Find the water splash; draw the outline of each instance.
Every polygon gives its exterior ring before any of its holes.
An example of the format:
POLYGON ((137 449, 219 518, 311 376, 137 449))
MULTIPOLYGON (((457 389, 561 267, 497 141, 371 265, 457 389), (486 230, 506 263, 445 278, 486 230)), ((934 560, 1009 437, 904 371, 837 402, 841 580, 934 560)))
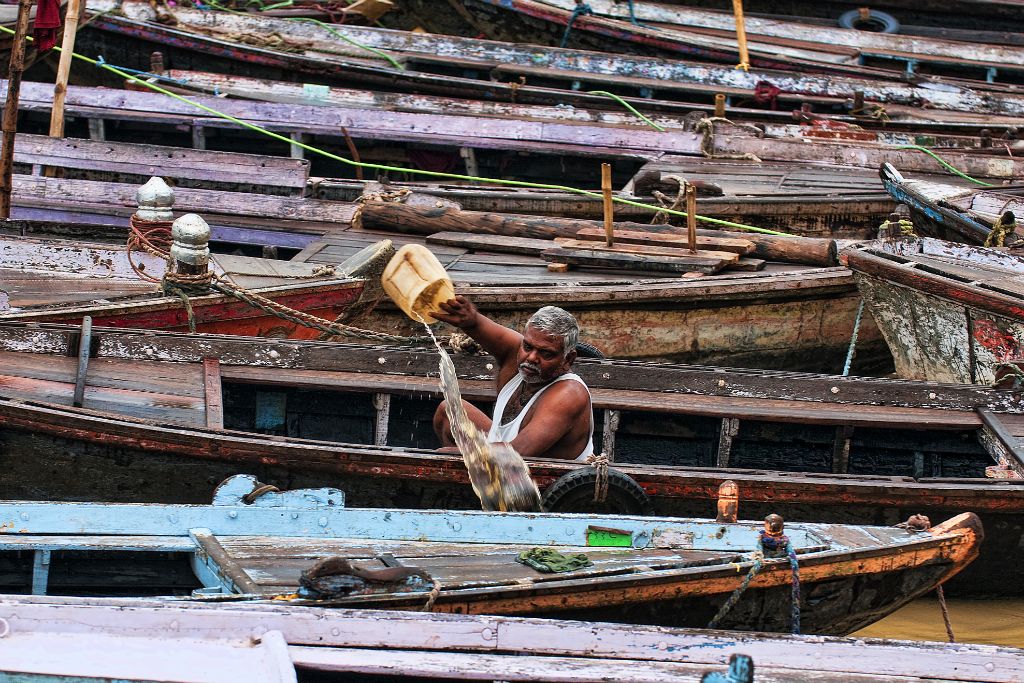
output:
POLYGON ((421 317, 417 315, 432 339, 439 353, 440 385, 446 401, 446 413, 452 428, 452 433, 468 471, 471 484, 485 511, 537 511, 541 509, 539 491, 521 455, 508 443, 489 443, 485 434, 470 420, 461 397, 456 370, 450 355, 440 344, 430 328, 421 317))

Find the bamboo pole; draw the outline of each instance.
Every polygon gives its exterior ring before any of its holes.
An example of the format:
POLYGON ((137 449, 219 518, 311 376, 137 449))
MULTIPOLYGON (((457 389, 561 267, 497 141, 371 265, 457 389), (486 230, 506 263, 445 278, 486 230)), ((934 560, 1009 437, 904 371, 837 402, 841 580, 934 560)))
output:
POLYGON ((613 246, 614 236, 612 186, 611 164, 607 163, 602 163, 601 170, 601 184, 603 196, 604 226, 607 246, 613 246))
POLYGON ((685 192, 685 202, 689 249, 691 253, 697 253, 697 247, 696 242, 697 232, 696 223, 697 209, 696 207, 697 193, 696 187, 689 183, 686 183, 685 192))
POLYGON ((19 0, 18 13, 15 31, 12 41, 12 46, 8 76, 8 86, 1 124, 2 136, 0 143, 0 219, 9 219, 10 213, 12 187, 13 157, 18 114, 18 105, 24 62, 25 50, 32 0, 19 0))
POLYGON ((69 77, 82 3, 81 0, 69 0, 67 5, 61 51, 56 78, 49 133, 50 137, 63 137, 65 123, 64 108, 69 77))
POLYGON ((737 66, 745 71, 749 71, 749 58, 745 30, 745 24, 742 0, 733 0, 733 5, 738 45, 740 58, 740 62, 737 66))

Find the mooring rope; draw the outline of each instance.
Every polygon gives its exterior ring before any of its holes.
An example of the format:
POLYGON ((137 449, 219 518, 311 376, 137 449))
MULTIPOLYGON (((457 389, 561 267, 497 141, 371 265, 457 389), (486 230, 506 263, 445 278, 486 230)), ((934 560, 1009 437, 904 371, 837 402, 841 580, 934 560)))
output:
POLYGON ((603 503, 607 498, 609 483, 609 459, 606 454, 602 453, 597 455, 592 454, 587 457, 587 463, 594 467, 596 475, 593 501, 603 503))
POLYGON ((800 621, 800 589, 799 562, 794 548, 788 537, 784 534, 774 536, 762 529, 759 534, 758 542, 751 568, 741 583, 723 604, 708 625, 709 629, 716 628, 723 618, 732 610, 755 577, 762 571, 766 557, 781 552, 788 558, 792 573, 791 607, 790 611, 792 634, 800 634, 801 630, 800 621))
POLYGON ((190 333, 196 331, 196 323, 190 297, 209 293, 213 290, 240 300, 260 310, 292 323, 320 331, 325 334, 403 344, 417 344, 432 343, 432 338, 425 336, 407 336, 395 335, 369 330, 332 321, 291 308, 233 283, 209 270, 204 273, 192 275, 174 272, 170 254, 170 234, 172 223, 167 221, 144 221, 133 215, 129 222, 129 235, 126 248, 130 265, 140 277, 150 282, 160 283, 165 294, 181 298, 187 314, 190 333), (168 262, 162 279, 149 275, 140 264, 135 263, 131 253, 140 250, 168 262))
POLYGON ((588 15, 593 15, 594 11, 590 6, 581 0, 577 0, 577 4, 570 15, 560 44, 560 48, 566 48, 575 21, 581 16, 588 15))

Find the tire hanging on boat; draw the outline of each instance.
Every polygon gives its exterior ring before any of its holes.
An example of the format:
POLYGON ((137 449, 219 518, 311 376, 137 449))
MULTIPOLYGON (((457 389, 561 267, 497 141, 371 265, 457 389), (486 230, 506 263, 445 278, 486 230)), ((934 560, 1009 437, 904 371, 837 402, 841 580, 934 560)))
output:
POLYGON ((843 28, 853 29, 873 32, 894 34, 899 32, 900 25, 896 18, 889 14, 875 10, 868 10, 866 19, 858 8, 841 14, 838 20, 838 25, 843 28))
POLYGON ((605 500, 601 502, 594 502, 594 493, 598 475, 595 467, 589 466, 577 469, 562 476, 549 486, 542 496, 542 509, 548 512, 579 513, 602 513, 651 516, 655 514, 653 503, 642 487, 631 477, 613 468, 608 468, 607 492, 605 500))

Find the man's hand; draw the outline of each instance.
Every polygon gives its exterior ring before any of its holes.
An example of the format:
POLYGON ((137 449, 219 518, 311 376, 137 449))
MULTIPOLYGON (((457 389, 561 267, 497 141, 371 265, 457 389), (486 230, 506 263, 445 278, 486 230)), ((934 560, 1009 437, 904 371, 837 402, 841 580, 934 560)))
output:
POLYGON ((460 295, 440 304, 441 310, 432 314, 436 319, 467 331, 477 326, 479 322, 479 314, 474 304, 464 296, 460 295))

